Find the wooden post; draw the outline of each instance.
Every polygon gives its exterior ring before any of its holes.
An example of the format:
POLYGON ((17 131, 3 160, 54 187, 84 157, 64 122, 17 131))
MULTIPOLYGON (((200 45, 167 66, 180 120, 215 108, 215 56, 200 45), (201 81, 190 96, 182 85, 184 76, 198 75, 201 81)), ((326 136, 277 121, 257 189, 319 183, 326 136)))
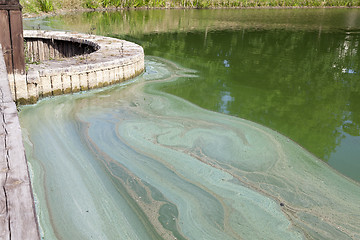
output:
POLYGON ((0 0, 0 44, 2 44, 5 63, 9 74, 24 74, 25 72, 24 40, 23 37, 22 10, 19 0, 0 0))

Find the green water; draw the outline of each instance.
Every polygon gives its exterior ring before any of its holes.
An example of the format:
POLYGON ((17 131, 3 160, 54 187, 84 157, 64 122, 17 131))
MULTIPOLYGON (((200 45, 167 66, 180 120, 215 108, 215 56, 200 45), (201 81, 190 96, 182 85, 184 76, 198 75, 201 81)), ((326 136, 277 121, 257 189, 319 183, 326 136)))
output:
POLYGON ((146 54, 161 56, 176 61, 182 65, 199 71, 200 78, 167 85, 162 90, 188 100, 204 108, 244 118, 272 128, 291 138, 321 159, 325 160, 345 174, 360 181, 360 74, 360 56, 357 52, 360 35, 349 33, 322 33, 320 37, 318 32, 296 32, 280 30, 246 30, 242 31, 219 31, 209 32, 205 37, 204 32, 148 35, 141 40, 148 43, 146 54))
POLYGON ((355 180, 360 181, 360 54, 358 50, 360 35, 360 11, 356 9, 302 9, 296 10, 176 10, 129 11, 104 13, 87 13, 55 17, 25 22, 25 27, 30 28, 37 27, 43 29, 70 29, 128 39, 137 42, 143 46, 147 55, 159 56, 173 61, 181 65, 198 71, 199 78, 169 84, 163 87, 164 91, 178 96, 207 109, 247 119, 271 128, 287 136, 339 171, 355 180))
POLYGON ((41 100, 37 105, 21 107, 20 117, 26 153, 30 166, 39 222, 44 239, 264 239, 360 239, 360 185, 336 171, 313 154, 328 162, 347 175, 357 180, 359 129, 359 100, 359 59, 357 52, 359 39, 355 28, 359 14, 358 10, 337 9, 333 10, 204 10, 144 11, 78 14, 25 21, 26 28, 69 29, 131 39, 143 45, 148 55, 145 60, 146 72, 132 81, 103 89, 41 100))

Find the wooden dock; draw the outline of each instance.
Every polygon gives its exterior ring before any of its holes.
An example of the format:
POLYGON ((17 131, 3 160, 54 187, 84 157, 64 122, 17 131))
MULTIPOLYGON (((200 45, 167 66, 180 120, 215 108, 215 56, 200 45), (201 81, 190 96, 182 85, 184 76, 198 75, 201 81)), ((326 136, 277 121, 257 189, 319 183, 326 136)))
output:
POLYGON ((40 239, 39 230, 35 210, 34 202, 27 163, 24 148, 22 141, 22 136, 16 106, 13 101, 9 85, 8 76, 3 56, 3 52, 0 44, 0 123, 0 205, 0 239, 5 240, 27 240, 40 239))

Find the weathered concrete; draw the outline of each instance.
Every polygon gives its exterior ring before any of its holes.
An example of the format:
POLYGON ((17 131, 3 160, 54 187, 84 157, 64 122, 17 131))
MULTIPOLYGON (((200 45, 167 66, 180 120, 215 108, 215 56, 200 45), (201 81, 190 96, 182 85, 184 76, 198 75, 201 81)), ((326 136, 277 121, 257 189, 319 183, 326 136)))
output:
POLYGON ((36 239, 40 239, 39 232, 29 174, 24 148, 22 141, 22 136, 16 106, 12 99, 9 85, 8 76, 3 56, 3 52, 0 44, 0 134, 0 223, 0 239, 6 240, 15 239, 25 239, 29 240, 36 239))
POLYGON ((9 75, 10 81, 10 86, 14 100, 21 104, 31 103, 35 103, 39 98, 49 96, 81 91, 117 83, 135 77, 144 71, 144 52, 142 47, 136 44, 127 41, 106 37, 76 33, 49 31, 24 31, 24 38, 26 42, 27 57, 29 61, 37 62, 34 64, 29 64, 26 75, 14 74, 16 75, 9 75))

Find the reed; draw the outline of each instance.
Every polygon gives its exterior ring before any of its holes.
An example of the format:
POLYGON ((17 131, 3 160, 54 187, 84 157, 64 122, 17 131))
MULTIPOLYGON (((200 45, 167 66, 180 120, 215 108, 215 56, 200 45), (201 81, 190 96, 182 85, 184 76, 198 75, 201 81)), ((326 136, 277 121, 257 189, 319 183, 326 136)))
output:
POLYGON ((54 10, 54 8, 52 0, 36 0, 39 7, 39 10, 43 12, 50 12, 54 10))

